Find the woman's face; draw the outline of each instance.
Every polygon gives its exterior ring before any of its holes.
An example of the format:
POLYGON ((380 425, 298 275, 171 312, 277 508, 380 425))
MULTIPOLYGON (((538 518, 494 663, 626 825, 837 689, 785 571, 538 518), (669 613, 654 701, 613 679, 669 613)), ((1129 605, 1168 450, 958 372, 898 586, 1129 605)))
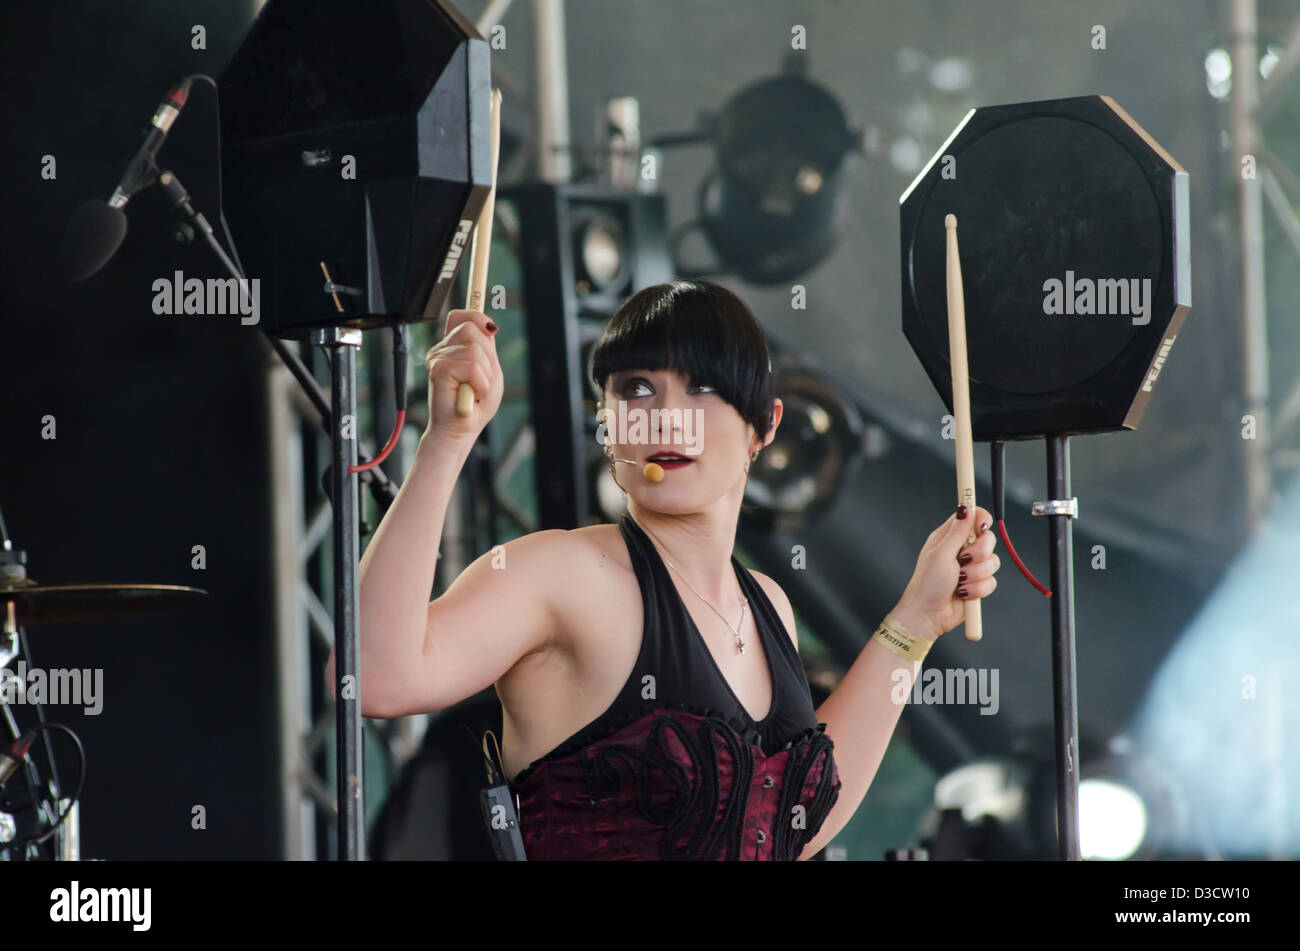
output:
MULTIPOLYGON (((753 427, 707 383, 692 385, 683 375, 671 370, 625 370, 612 374, 607 381, 602 404, 605 412, 603 434, 616 460, 629 459, 632 463, 616 462, 614 468, 619 484, 639 506, 670 515, 703 511, 722 498, 734 497, 738 507, 747 477, 745 469, 751 451, 761 446, 753 427), (664 478, 658 484, 645 478, 641 470, 652 459, 664 467, 664 478), (675 452, 688 461, 673 463, 661 457, 675 452)), ((776 399, 773 424, 763 444, 771 441, 781 414, 780 401, 776 399)))

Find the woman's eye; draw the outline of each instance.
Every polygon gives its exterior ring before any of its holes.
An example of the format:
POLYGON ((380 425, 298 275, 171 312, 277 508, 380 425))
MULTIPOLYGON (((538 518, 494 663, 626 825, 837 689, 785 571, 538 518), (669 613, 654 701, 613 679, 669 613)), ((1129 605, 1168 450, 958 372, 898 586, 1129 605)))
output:
MULTIPOLYGON (((630 398, 653 393, 653 388, 646 380, 638 378, 628 381, 623 388, 623 395, 630 398), (644 389, 644 393, 637 391, 644 389)), ((687 390, 709 393, 717 392, 714 387, 704 384, 692 384, 687 390)))

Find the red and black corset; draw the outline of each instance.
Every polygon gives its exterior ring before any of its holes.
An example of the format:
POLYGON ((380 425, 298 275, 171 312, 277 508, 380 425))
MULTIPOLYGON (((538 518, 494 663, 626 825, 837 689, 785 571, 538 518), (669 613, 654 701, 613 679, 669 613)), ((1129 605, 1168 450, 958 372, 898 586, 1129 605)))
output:
POLYGON ((817 833, 837 799, 841 785, 834 762, 833 745, 822 724, 806 730, 777 749, 767 751, 759 733, 741 722, 710 710, 681 704, 662 704, 641 714, 602 738, 576 737, 524 770, 510 787, 518 794, 521 831, 528 860, 795 860, 817 833))

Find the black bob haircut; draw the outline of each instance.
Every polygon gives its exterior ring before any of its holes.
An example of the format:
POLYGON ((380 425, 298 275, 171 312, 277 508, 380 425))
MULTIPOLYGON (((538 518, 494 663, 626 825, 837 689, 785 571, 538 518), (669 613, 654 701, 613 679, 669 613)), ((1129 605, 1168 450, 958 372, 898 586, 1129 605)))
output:
POLYGON ((691 385, 710 385, 752 425, 760 438, 765 438, 771 427, 773 404, 771 363, 765 333, 748 307, 730 289, 705 281, 678 280, 645 288, 628 298, 607 322, 591 353, 591 384, 602 399, 609 376, 622 370, 672 370, 687 378, 691 385))

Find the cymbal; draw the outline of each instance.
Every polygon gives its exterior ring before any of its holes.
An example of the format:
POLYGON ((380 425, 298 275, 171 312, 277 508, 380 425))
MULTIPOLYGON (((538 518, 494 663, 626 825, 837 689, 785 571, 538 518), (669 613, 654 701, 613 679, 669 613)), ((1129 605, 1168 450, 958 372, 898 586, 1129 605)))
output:
POLYGON ((207 591, 196 587, 152 584, 99 584, 43 585, 24 580, 0 580, 0 611, 5 602, 14 602, 17 624, 29 626, 48 625, 157 613, 175 608, 208 595, 207 591))

